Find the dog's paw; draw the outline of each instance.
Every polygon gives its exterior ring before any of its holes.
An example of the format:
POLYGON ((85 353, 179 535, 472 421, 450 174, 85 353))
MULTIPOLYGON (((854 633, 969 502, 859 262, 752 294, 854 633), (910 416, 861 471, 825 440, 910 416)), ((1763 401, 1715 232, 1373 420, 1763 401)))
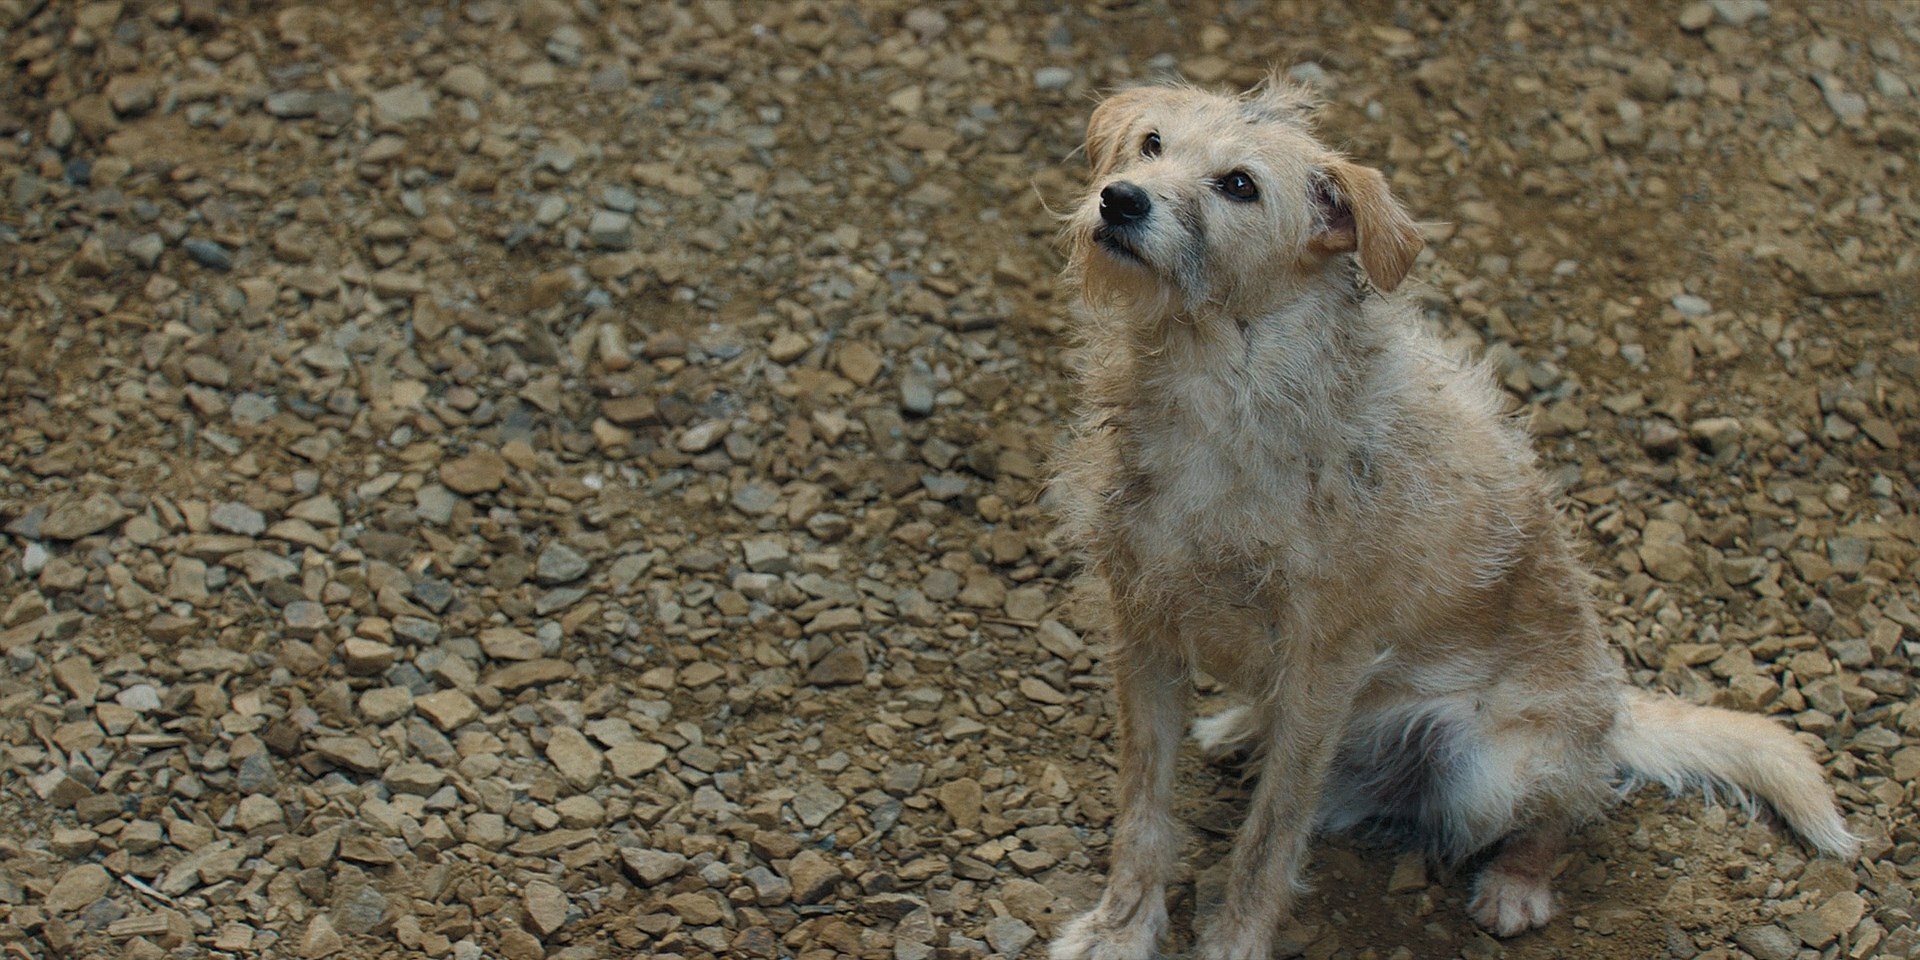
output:
POLYGON ((1162 931, 1154 929, 1150 923, 1116 924, 1097 908, 1069 922, 1060 930, 1049 946, 1049 960, 1150 960, 1158 956, 1157 943, 1162 931))
POLYGON ((1234 758, 1248 747, 1249 733, 1247 719, 1249 710, 1244 706, 1233 706, 1212 715, 1196 719, 1192 724, 1191 735, 1210 762, 1221 762, 1234 758))
POLYGON ((1272 953, 1272 933, 1261 924, 1252 924, 1218 916, 1206 923, 1192 953, 1195 960, 1269 960, 1272 953))
POLYGON ((1553 914, 1552 895, 1548 877, 1527 875, 1488 868, 1477 880, 1469 911, 1475 921, 1498 937, 1511 937, 1532 928, 1544 926, 1553 914))

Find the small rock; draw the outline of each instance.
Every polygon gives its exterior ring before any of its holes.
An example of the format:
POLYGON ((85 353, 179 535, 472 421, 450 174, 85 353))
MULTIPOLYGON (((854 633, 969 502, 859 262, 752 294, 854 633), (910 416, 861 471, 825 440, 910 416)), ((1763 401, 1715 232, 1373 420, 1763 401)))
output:
POLYGON ((395 662, 396 650, 392 645, 356 636, 347 639, 341 646, 342 656, 347 673, 356 676, 374 676, 385 672, 395 662))
POLYGON ((817 850, 809 848, 800 852, 789 861, 785 873, 792 886, 794 902, 804 904, 817 903, 833 894, 842 875, 838 865, 817 850))
POLYGON ((84 500, 55 508, 48 513, 40 527, 40 535, 55 540, 74 540, 97 533, 130 517, 133 513, 105 494, 94 494, 84 500))
POLYGON ((665 906, 685 923, 692 926, 707 926, 719 923, 726 916, 713 897, 708 893, 690 892, 675 895, 667 899, 665 906))
POLYGON ((405 126, 430 118, 433 113, 433 94, 418 84, 409 83, 379 91, 370 96, 374 122, 378 128, 391 128, 405 126))
POLYGON ((358 936, 371 933, 380 927, 385 920, 388 904, 386 896, 370 884, 363 884, 341 903, 336 904, 331 917, 334 928, 342 934, 358 936))
POLYGON ((448 488, 463 495, 470 495, 498 490, 504 483, 507 475, 507 463, 496 453, 486 448, 477 448, 466 456, 442 464, 440 471, 441 482, 448 488))
POLYGON ((1704 317, 1712 312, 1711 304, 1703 298, 1690 294, 1680 294, 1673 297, 1670 302, 1675 309, 1684 316, 1692 318, 1704 317))
POLYGON ((1069 85, 1074 78, 1074 72, 1070 68, 1058 66, 1041 67, 1033 72, 1033 81, 1035 89, 1041 91, 1055 91, 1063 89, 1069 85))
POLYGON ((927 416, 934 410, 936 390, 934 383, 927 374, 910 367, 900 376, 900 403, 903 411, 916 416, 927 416))
POLYGON ((1689 432, 1693 439, 1715 454, 1731 449, 1737 449, 1744 432, 1743 426, 1737 418, 1729 417, 1712 417, 1694 421, 1689 428, 1689 432))
POLYGON ((814 664, 808 671, 807 682, 817 686, 843 685, 863 682, 867 672, 868 662, 863 643, 856 639, 834 649, 814 664))
POLYGON ((306 960, 314 960, 332 955, 344 948, 345 942, 326 914, 315 914, 301 939, 300 956, 306 960))
POLYGON ((1791 960, 1799 954, 1800 940, 1794 934, 1776 925, 1758 925, 1742 928, 1733 934, 1734 941, 1757 960, 1791 960))
POLYGON ((1770 3, 1766 0, 1710 0, 1713 11, 1719 21, 1730 26, 1741 27, 1755 20, 1767 18, 1770 13, 1770 3))
POLYGON ((256 537, 265 531, 266 527, 264 516, 259 511, 240 503, 230 501, 217 504, 209 514, 209 520, 216 528, 245 536, 256 537))
POLYGON ((588 237, 595 246, 605 249, 618 250, 626 249, 632 245, 632 218, 626 214, 604 209, 594 211, 588 226, 588 237))
POLYGON ((1037 933, 1031 925, 1015 917, 1007 916, 990 919, 986 926, 986 940, 1002 955, 1009 958, 1017 958, 1036 937, 1037 933))
POLYGON ((567 922, 570 906, 567 895, 553 884, 540 880, 536 880, 529 883, 523 892, 523 900, 527 922, 535 934, 544 939, 560 929, 567 922))
POLYGON ((579 731, 569 728, 554 729, 546 750, 546 756, 570 786, 579 791, 591 790, 599 781, 603 767, 603 756, 579 731))
POLYGON ((650 742, 632 742, 613 746, 607 752, 606 757, 616 776, 626 780, 644 775, 656 768, 668 758, 669 752, 663 745, 650 742))
POLYGON ((364 774, 378 773, 382 766, 378 750, 371 744, 357 737, 332 736, 315 738, 314 748, 323 758, 336 765, 364 774))
POLYGON ((1866 901, 1858 894, 1850 890, 1836 893, 1817 909, 1799 915, 1788 921, 1788 926, 1806 946, 1818 949, 1833 941, 1842 934, 1853 929, 1864 914, 1867 906, 1866 901))
POLYGON ((182 248, 193 261, 207 268, 224 272, 231 270, 234 264, 233 254, 224 246, 216 242, 200 238, 187 238, 181 242, 182 248))
POLYGON ((414 709, 444 732, 450 732, 477 718, 480 712, 478 705, 464 693, 456 690, 443 690, 416 698, 412 701, 414 709))
POLYGON ((529 661, 541 657, 545 651, 538 639, 518 630, 508 627, 495 627, 482 630, 477 640, 488 657, 498 660, 529 661))
POLYGON ((799 789, 791 802, 795 814, 803 824, 809 827, 819 827, 831 816, 846 805, 846 799, 830 787, 815 781, 807 784, 799 789))
POLYGON ((535 576, 540 582, 550 585, 570 582, 584 576, 591 568, 589 562, 572 548, 560 543, 550 543, 539 555, 536 562, 535 576))
POLYGON ((1396 861, 1388 882, 1388 892, 1395 895, 1424 890, 1429 884, 1424 856, 1417 853, 1407 853, 1400 856, 1396 861))
POLYGON ((99 864, 84 864, 66 870, 46 894, 43 904, 47 911, 54 914, 75 913, 88 906, 107 894, 113 885, 112 876, 99 864))
POLYGON ((973 829, 979 825, 984 797, 982 785, 974 778, 966 777, 947 782, 940 787, 936 796, 943 809, 953 818, 956 827, 960 829, 973 829))
POLYGON ((712 448, 722 440, 728 432, 731 424, 724 420, 709 420, 688 428, 676 442, 676 446, 680 451, 691 454, 702 453, 712 448))
POLYGON ((620 852, 624 868, 644 885, 651 887, 677 876, 684 871, 688 864, 688 859, 680 854, 638 847, 621 847, 620 852))
POLYGON ((306 600, 297 600, 288 603, 283 610, 283 617, 290 635, 300 638, 308 638, 314 636, 331 625, 331 620, 322 604, 306 600))

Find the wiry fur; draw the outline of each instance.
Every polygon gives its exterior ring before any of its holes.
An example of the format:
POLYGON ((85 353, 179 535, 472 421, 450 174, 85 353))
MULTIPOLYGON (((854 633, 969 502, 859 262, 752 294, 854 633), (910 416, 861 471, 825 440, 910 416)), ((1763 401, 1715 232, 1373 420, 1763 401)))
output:
POLYGON ((1419 236, 1378 175, 1331 152, 1312 137, 1299 91, 1277 84, 1236 99, 1182 87, 1130 89, 1101 104, 1088 127, 1091 191, 1064 226, 1074 250, 1069 278, 1082 288, 1084 414, 1061 469, 1062 537, 1084 552, 1110 613, 1121 770, 1109 887, 1098 906, 1059 932, 1054 958, 1150 957, 1167 926, 1163 889, 1175 866, 1180 838, 1171 811, 1173 769, 1193 670, 1227 681, 1246 703, 1197 730, 1211 748, 1250 745, 1259 781, 1234 849, 1228 898, 1200 932, 1199 957, 1262 957, 1296 887, 1309 834, 1378 819, 1409 827, 1436 856, 1456 861, 1500 844, 1475 889, 1473 916, 1502 936, 1547 922, 1549 870, 1566 830, 1601 811, 1622 768, 1668 783, 1718 781, 1761 795, 1822 851, 1845 855, 1854 845, 1810 756, 1773 722, 1628 691, 1604 642, 1583 571, 1553 509, 1526 436, 1486 372, 1447 355, 1404 303, 1388 298, 1419 250, 1419 236), (1123 181, 1147 192, 1153 212, 1121 229, 1102 216, 1101 190, 1123 181), (1222 197, 1219 177, 1238 169, 1259 184, 1257 203, 1222 197), (1145 134, 1158 134, 1163 153, 1142 156, 1145 134))

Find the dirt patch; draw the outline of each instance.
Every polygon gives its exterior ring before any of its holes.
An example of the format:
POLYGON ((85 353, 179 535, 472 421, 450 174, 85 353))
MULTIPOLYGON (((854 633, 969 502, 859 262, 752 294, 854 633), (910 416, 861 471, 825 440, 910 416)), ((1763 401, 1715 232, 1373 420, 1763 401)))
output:
MULTIPOLYGON (((1920 18, 1905 5, 1095 5, 1060 11, 989 4, 259 3, 0 1, 0 42, 12 79, 0 102, 0 338, 6 435, 0 445, 0 742, 0 939, 25 956, 1039 957, 1055 922, 1098 894, 1113 781, 1100 637, 1071 605, 1073 562, 1048 546, 1044 464, 1072 407, 1052 215, 1077 191, 1082 124, 1102 90, 1162 73, 1242 87, 1279 62, 1326 96, 1325 130, 1431 222, 1415 293, 1446 333, 1483 351, 1531 421, 1600 577, 1596 590, 1635 683, 1778 716, 1817 745, 1869 850, 1857 865, 1814 861, 1788 836, 1733 809, 1642 792, 1585 833, 1561 866, 1562 916, 1544 931, 1496 943, 1465 918, 1466 885, 1366 839, 1324 842, 1289 942, 1309 958, 1916 956, 1917 568, 1914 101, 1920 18)), ((1232 774, 1190 762, 1182 790, 1197 865, 1220 862, 1245 798, 1232 774)), ((1182 932, 1208 875, 1174 892, 1182 932)))

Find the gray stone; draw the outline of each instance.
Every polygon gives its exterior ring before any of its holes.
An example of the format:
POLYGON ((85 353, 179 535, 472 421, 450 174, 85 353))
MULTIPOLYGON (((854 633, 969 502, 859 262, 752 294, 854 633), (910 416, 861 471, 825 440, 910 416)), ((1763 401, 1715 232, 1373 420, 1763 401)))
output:
POLYGON ((840 793, 827 786, 816 781, 811 781, 800 788, 790 802, 796 815, 805 826, 818 828, 830 817, 846 805, 846 800, 840 793))
POLYGON ((551 585, 573 581, 587 574, 591 568, 590 563, 576 551, 562 543, 550 543, 537 557, 535 574, 537 579, 543 583, 551 585))
POLYGON ((1799 937, 1776 925, 1757 925, 1743 928, 1735 932, 1733 938, 1740 947, 1758 960, 1794 960, 1800 949, 1799 937))
POLYGON ((527 884, 523 896, 527 922, 534 933, 544 939, 560 929, 568 920, 570 905, 566 894, 554 885, 543 880, 536 880, 527 884))
POLYGON ((603 209, 596 210, 589 222, 588 231, 588 238, 596 246, 604 249, 623 250, 631 246, 632 242, 631 230, 632 220, 627 214, 603 209))
POLYGON ((433 111, 433 94, 417 83, 409 83, 382 90, 371 95, 370 99, 375 125, 385 128, 405 126, 431 118, 433 111))
POLYGON ((104 868, 97 864, 85 864, 67 870, 46 894, 43 905, 47 911, 54 914, 71 913, 81 910, 107 894, 113 888, 113 879, 104 868))
POLYGON ((387 897, 370 884, 363 884, 342 902, 336 904, 331 919, 336 930, 345 935, 360 935, 372 933, 381 926, 388 908, 387 897))
POLYGON ((133 512, 105 494, 94 494, 81 501, 67 504, 52 509, 40 524, 38 535, 55 540, 72 540, 98 533, 130 517, 133 512))
POLYGON ((266 528, 265 519, 261 512, 241 503, 229 501, 216 505, 209 514, 209 520, 216 528, 245 536, 257 536, 264 532, 266 528))
POLYGON ((1056 91, 1066 88, 1073 80, 1075 75, 1072 69, 1059 66, 1041 67, 1033 72, 1033 82, 1036 90, 1045 91, 1056 91))
POLYGON ((628 872, 646 886, 654 886, 679 875, 686 869, 689 860, 680 854, 640 847, 621 847, 620 852, 622 862, 628 872))
POLYGON ((900 376, 900 404, 903 411, 916 416, 926 416, 932 413, 935 405, 936 388, 930 376, 915 368, 910 367, 900 376))
POLYGON ((194 262, 206 267, 223 272, 231 270, 234 265, 233 254, 222 244, 202 238, 187 238, 181 242, 182 248, 194 262))
POLYGON ((1038 935, 1033 927, 1016 917, 994 917, 988 921, 986 928, 986 938, 996 951, 1008 958, 1017 958, 1038 935))

